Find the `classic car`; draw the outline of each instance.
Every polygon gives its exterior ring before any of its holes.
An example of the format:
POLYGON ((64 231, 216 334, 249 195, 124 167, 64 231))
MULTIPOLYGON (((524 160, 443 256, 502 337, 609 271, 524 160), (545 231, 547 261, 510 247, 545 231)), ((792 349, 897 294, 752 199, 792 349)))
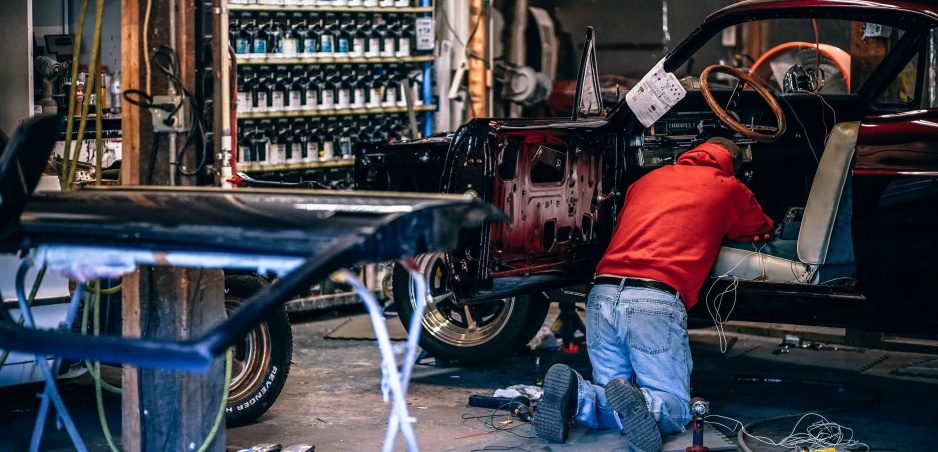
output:
MULTIPOLYGON (((725 243, 691 317, 813 324, 912 334, 933 334, 938 323, 934 297, 938 284, 938 243, 933 232, 938 226, 938 105, 935 80, 938 7, 932 2, 888 0, 748 0, 715 11, 613 106, 606 108, 597 92, 595 41, 589 31, 581 60, 573 118, 473 119, 453 133, 409 142, 364 146, 357 152, 356 181, 358 189, 432 191, 475 196, 503 210, 510 220, 507 224, 488 223, 466 235, 453 250, 418 256, 430 292, 423 321, 422 347, 439 358, 468 362, 489 360, 523 347, 543 323, 550 301, 585 299, 597 262, 606 247, 628 184, 714 135, 730 136, 745 152, 747 162, 738 174, 779 227, 768 243, 725 243)), ((415 298, 405 271, 397 270, 391 287, 403 324, 408 325, 415 298)))

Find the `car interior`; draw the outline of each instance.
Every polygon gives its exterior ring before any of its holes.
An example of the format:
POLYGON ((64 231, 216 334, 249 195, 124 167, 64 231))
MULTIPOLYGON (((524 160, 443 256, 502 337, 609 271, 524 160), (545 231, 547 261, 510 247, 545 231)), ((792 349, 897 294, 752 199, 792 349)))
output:
POLYGON ((766 140, 736 132, 731 138, 744 150, 746 165, 737 175, 749 186, 768 215, 778 222, 774 236, 767 242, 739 243, 726 240, 710 276, 753 281, 804 284, 852 285, 857 274, 851 232, 852 197, 851 167, 861 121, 865 116, 908 111, 923 107, 922 67, 928 64, 926 46, 912 43, 912 35, 901 28, 835 19, 779 19, 758 20, 745 26, 765 29, 772 38, 762 44, 766 51, 759 55, 733 55, 730 61, 725 50, 737 39, 744 39, 738 25, 727 29, 701 48, 676 73, 687 92, 686 97, 639 136, 628 138, 625 152, 630 168, 641 168, 630 177, 636 178, 659 166, 674 162, 680 154, 724 130, 724 122, 705 102, 707 84, 714 100, 737 122, 753 132, 770 133, 785 125, 778 124, 766 100, 761 99, 750 84, 716 71, 701 81, 711 64, 736 67, 773 93, 787 121, 787 132, 781 138, 766 140), (886 50, 878 59, 851 62, 851 33, 858 33, 886 50))

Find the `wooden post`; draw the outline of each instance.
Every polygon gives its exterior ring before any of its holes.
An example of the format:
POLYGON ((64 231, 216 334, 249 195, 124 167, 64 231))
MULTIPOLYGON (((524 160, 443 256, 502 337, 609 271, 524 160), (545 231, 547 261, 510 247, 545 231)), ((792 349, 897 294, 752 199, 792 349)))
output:
MULTIPOLYGON (((126 365, 123 370, 122 423, 122 446, 129 451, 176 450, 197 450, 212 429, 221 404, 221 394, 224 387, 224 358, 217 358, 206 374, 185 373, 160 369, 141 369, 126 365)), ((142 337, 170 340, 183 340, 197 336, 225 317, 222 271, 161 267, 141 267, 137 272, 123 277, 123 334, 128 337, 142 337)), ((195 47, 199 41, 194 33, 195 3, 183 0, 150 0, 149 22, 145 28, 147 1, 122 0, 122 81, 125 89, 147 90, 146 61, 154 55, 151 50, 161 45, 171 45, 170 33, 175 33, 180 79, 193 93, 195 84, 195 47), (175 27, 171 27, 170 7, 174 7, 175 27), (142 43, 144 30, 148 40, 147 47, 142 43)), ((122 181, 124 185, 166 185, 169 180, 169 135, 159 136, 159 146, 155 147, 150 112, 126 103, 122 113, 123 158, 122 181), (150 166, 151 152, 156 153, 152 170, 150 166), (151 181, 145 180, 152 171, 151 181)), ((169 93, 168 79, 151 64, 149 95, 160 95, 169 93)), ((207 450, 223 452, 225 443, 223 420, 207 450)), ((195 154, 188 149, 181 162, 191 169, 195 154)), ((176 178, 180 185, 194 185, 194 178, 181 176, 176 178)))
POLYGON ((488 117, 488 90, 490 86, 490 77, 491 71, 487 68, 489 24, 489 19, 487 9, 487 3, 482 0, 471 0, 469 7, 471 21, 470 28, 472 35, 471 41, 467 44, 471 52, 477 57, 468 58, 468 85, 469 107, 468 118, 488 117))

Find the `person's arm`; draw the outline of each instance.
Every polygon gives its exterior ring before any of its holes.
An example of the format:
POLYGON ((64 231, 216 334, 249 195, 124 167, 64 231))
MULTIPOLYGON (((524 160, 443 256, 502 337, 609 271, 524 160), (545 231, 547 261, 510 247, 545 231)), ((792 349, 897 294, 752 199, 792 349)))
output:
POLYGON ((735 224, 731 225, 726 235, 732 240, 742 242, 750 242, 767 240, 771 238, 771 234, 774 228, 774 221, 766 215, 752 193, 746 188, 745 200, 739 204, 739 219, 735 224))

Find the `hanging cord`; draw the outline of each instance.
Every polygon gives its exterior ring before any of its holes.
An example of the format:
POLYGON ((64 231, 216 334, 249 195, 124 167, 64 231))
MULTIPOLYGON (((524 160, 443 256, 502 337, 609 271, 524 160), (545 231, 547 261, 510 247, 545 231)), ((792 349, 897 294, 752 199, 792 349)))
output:
MULTIPOLYGON (((209 153, 205 149, 207 140, 202 119, 202 108, 196 99, 179 78, 179 69, 177 53, 169 46, 159 46, 155 50, 152 62, 158 71, 165 75, 176 90, 183 93, 185 100, 189 102, 191 111, 190 115, 192 123, 183 145, 177 149, 176 162, 182 161, 182 155, 190 144, 195 144, 195 148, 199 162, 196 168, 192 172, 187 171, 178 163, 174 163, 176 171, 185 176, 194 176, 200 173, 208 164, 209 153)), ((124 91, 123 96, 128 103, 146 109, 159 109, 168 113, 167 117, 171 118, 177 115, 184 103, 175 103, 159 104, 155 102, 149 91, 132 89, 124 91)), ((155 163, 156 141, 160 134, 156 134, 154 141, 153 154, 151 154, 151 163, 146 178, 148 185, 152 179, 152 169, 155 163)), ((182 122, 186 118, 176 118, 182 122)))
POLYGON ((146 82, 145 87, 147 92, 151 92, 151 73, 150 60, 146 57, 150 51, 149 46, 149 41, 148 37, 150 17, 152 8, 152 0, 147 0, 142 33, 141 32, 144 55, 144 61, 146 82))
MULTIPOLYGON (((67 120, 65 138, 65 146, 63 152, 63 176, 65 176, 72 149, 72 135, 74 124, 74 115, 76 107, 76 101, 78 74, 80 59, 80 52, 76 52, 73 56, 72 68, 70 82, 70 90, 68 104, 68 109, 66 113, 67 120)), ((75 37, 75 48, 80 50, 82 42, 83 33, 87 11, 90 0, 83 0, 78 17, 78 24, 75 37)), ((63 190, 65 190, 66 184, 65 178, 60 178, 60 184, 63 190)), ((80 152, 80 148, 76 152, 80 152)))
MULTIPOLYGON (((165 75, 178 90, 182 92, 190 104, 192 125, 186 139, 177 152, 176 162, 180 162, 182 154, 193 141, 197 132, 200 146, 195 147, 196 151, 201 151, 201 156, 198 166, 191 172, 185 171, 180 164, 176 163, 178 172, 186 176, 194 176, 207 166, 209 153, 205 150, 206 139, 202 119, 202 110, 197 100, 185 86, 179 78, 178 58, 175 50, 167 46, 161 46, 156 49, 153 60, 159 71, 165 75)), ((182 104, 180 102, 173 114, 177 113, 182 104)))
POLYGON ((221 403, 212 428, 207 436, 197 451, 200 452, 205 452, 213 441, 223 422, 229 397, 230 383, 232 371, 232 348, 228 348, 225 355, 225 371, 224 386, 221 399, 221 403))
MULTIPOLYGON (((46 271, 46 267, 44 264, 38 271, 28 298, 27 297, 26 304, 27 308, 31 308, 44 277, 46 271)), ((0 368, 2 368, 8 358, 10 351, 9 349, 4 349, 0 355, 0 368)), ((21 325, 24 324, 25 314, 21 312, 16 324, 21 325)))
MULTIPOLYGON (((96 92, 97 86, 101 81, 100 75, 91 76, 100 73, 100 54, 101 38, 103 26, 104 0, 96 0, 96 20, 93 41, 91 64, 92 70, 85 88, 86 96, 96 92)), ((69 191, 72 187, 77 169, 80 150, 80 145, 78 150, 71 155, 71 160, 65 158, 63 171, 65 178, 62 185, 63 191, 69 191)), ((90 101, 83 102, 78 132, 78 140, 83 139, 87 124, 88 115, 90 107, 90 101)), ((73 121, 73 112, 69 111, 69 122, 73 121)), ((72 84, 73 96, 78 87, 72 84)), ((70 130, 67 126, 67 141, 70 136, 70 130)), ((70 143, 66 142, 66 151, 69 150, 70 143)), ((100 117, 101 112, 97 112, 96 116, 100 117)), ((84 4, 82 10, 86 9, 84 4)))
MULTIPOLYGON (((90 323, 89 319, 90 311, 94 311, 95 315, 92 321, 94 322, 94 335, 99 335, 99 315, 98 306, 102 295, 111 295, 116 293, 121 290, 121 284, 108 289, 101 289, 100 284, 100 279, 87 283, 90 294, 86 297, 88 300, 86 304, 87 308, 83 310, 82 317, 81 330, 82 334, 87 334, 90 323)), ((99 362, 93 362, 88 359, 84 360, 86 368, 95 380, 100 383, 103 389, 115 394, 122 394, 121 387, 116 387, 100 379, 100 373, 99 362)))
POLYGON ((729 317, 735 308, 737 299, 737 290, 739 282, 739 278, 732 275, 732 282, 720 293, 713 298, 713 306, 711 309, 710 300, 710 294, 720 279, 730 277, 730 274, 751 256, 758 255, 763 267, 763 276, 766 274, 764 260, 761 250, 767 245, 764 244, 758 248, 753 242, 754 251, 749 253, 742 257, 736 265, 721 275, 713 282, 706 295, 704 301, 709 314, 714 322, 718 334, 721 353, 726 353, 728 345, 724 330, 724 325, 729 321, 729 317), (732 304, 728 312, 724 316, 721 312, 724 297, 732 292, 733 297, 732 304))
POLYGON ((819 156, 812 143, 807 129, 802 121, 795 111, 796 111, 791 105, 788 101, 785 96, 776 96, 788 105, 791 110, 793 115, 801 127, 805 134, 805 139, 811 151, 816 163, 820 162, 819 161, 819 156))
MULTIPOLYGON (((103 103, 102 98, 97 99, 98 110, 95 116, 95 185, 99 186, 102 185, 102 168, 103 164, 102 147, 102 122, 103 112, 100 107, 103 103)), ((94 76, 96 81, 95 84, 99 83, 103 85, 103 80, 101 70, 101 65, 96 65, 93 71, 94 76)), ((98 50, 97 61, 102 62, 100 44, 98 50)), ((102 88, 106 91, 108 87, 102 85, 102 88)), ((101 89, 96 88, 96 92, 101 93, 101 89)))
MULTIPOLYGON (((99 361, 95 361, 91 367, 86 360, 86 364, 95 382, 95 392, 97 407, 97 411, 101 427, 108 445, 113 452, 118 452, 119 450, 114 441, 105 416, 102 391, 103 382, 101 376, 101 369, 99 361)), ((89 298, 90 303, 93 304, 94 320, 93 332, 94 336, 100 335, 100 308, 101 294, 100 281, 96 281, 93 285, 93 292, 89 298)), ((85 314, 82 321, 87 318, 88 305, 86 305, 85 314)), ((114 388, 117 393, 121 393, 119 389, 114 388)), ((113 388, 111 385, 106 386, 113 388)), ((84 331, 84 324, 82 331, 84 331)))
POLYGON ((382 310, 373 293, 361 284, 349 270, 338 271, 331 276, 334 281, 349 284, 362 299, 369 313, 382 357, 382 390, 385 402, 391 397, 393 401, 389 422, 382 449, 383 452, 389 452, 394 449, 398 429, 402 432, 408 451, 419 451, 412 425, 417 420, 408 414, 406 402, 406 393, 411 373, 415 360, 416 348, 421 328, 426 289, 422 276, 416 270, 416 266, 411 259, 408 265, 415 284, 415 293, 418 298, 414 311, 404 354, 403 369, 399 372, 382 310))
MULTIPOLYGON (((98 417, 106 440, 111 450, 115 452, 120 450, 114 441, 108 426, 104 409, 102 388, 116 394, 121 394, 121 388, 115 387, 104 381, 101 376, 101 365, 99 361, 92 362, 85 360, 86 366, 95 381, 95 389, 98 417)), ((106 289, 101 289, 99 280, 88 284, 93 293, 86 297, 86 308, 83 313, 82 328, 83 333, 87 331, 89 310, 93 310, 93 334, 96 336, 100 335, 100 308, 101 296, 114 294, 121 290, 122 284, 106 289)), ((225 372, 224 385, 221 400, 221 405, 218 411, 212 428, 197 451, 204 452, 211 444, 221 426, 226 410, 229 394, 232 369, 232 351, 229 347, 225 355, 225 372)))

